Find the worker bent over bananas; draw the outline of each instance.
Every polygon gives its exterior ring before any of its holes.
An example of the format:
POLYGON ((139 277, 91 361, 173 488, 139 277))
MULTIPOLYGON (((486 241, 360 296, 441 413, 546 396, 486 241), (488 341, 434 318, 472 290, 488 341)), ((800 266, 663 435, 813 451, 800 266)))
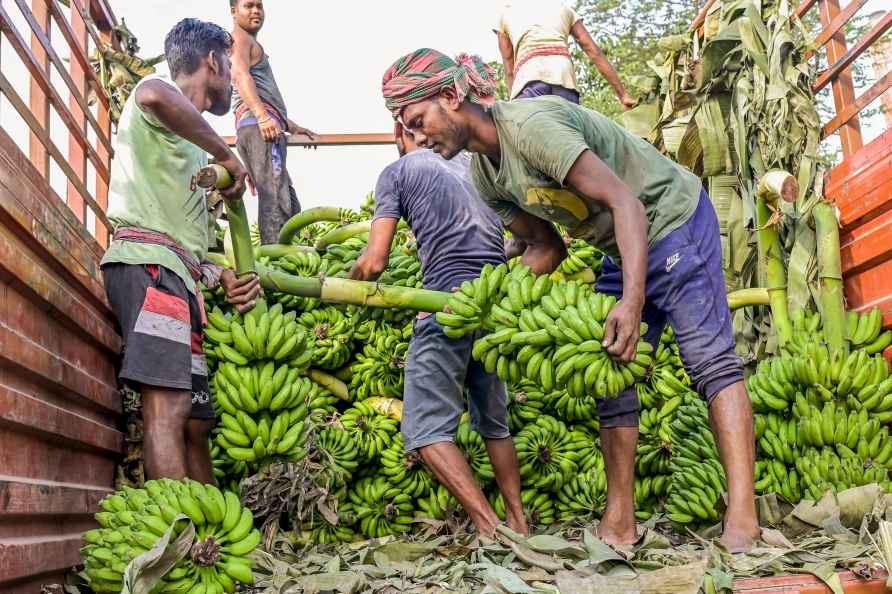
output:
MULTIPOLYGON (((525 535, 528 531, 522 508, 518 462, 508 426, 506 385, 494 374, 486 372, 483 365, 471 357, 472 346, 480 331, 456 340, 448 339, 433 314, 421 314, 415 323, 405 370, 404 405, 401 427, 406 451, 417 450, 440 482, 457 498, 481 534, 492 536, 500 519, 485 497, 460 449, 454 443, 464 407, 464 389, 467 384, 471 426, 483 437, 505 505, 507 526, 525 535)), ((400 218, 405 219, 417 239, 422 268, 424 288, 446 292, 480 275, 482 268, 506 262, 501 221, 481 201, 469 176, 470 158, 465 155, 447 162, 429 150, 418 149, 411 134, 397 124, 394 131, 401 158, 382 172, 375 191, 376 207, 367 247, 351 272, 352 279, 367 280, 378 278, 388 264, 391 246, 400 218)))
MULTIPOLYGON (((685 366, 695 389, 709 404, 711 422, 728 479, 729 499, 722 541, 731 551, 751 547, 759 532, 754 499, 754 444, 752 411, 743 380, 742 364, 735 352, 724 282, 718 221, 712 204, 694 174, 660 154, 655 148, 600 114, 554 96, 495 103, 492 71, 476 57, 462 55, 455 61, 435 50, 420 49, 397 60, 383 76, 383 94, 387 106, 418 143, 451 160, 465 150, 473 154, 470 173, 481 198, 497 213, 515 237, 524 262, 537 274, 551 273, 566 256, 566 248, 553 223, 560 223, 570 234, 602 249, 608 255, 596 289, 622 298, 605 321, 604 347, 613 356, 627 363, 635 356, 642 318, 648 323, 645 339, 655 344, 667 322, 673 326, 685 366)), ((607 506, 599 530, 601 538, 612 544, 628 544, 637 540, 633 494, 639 406, 634 386, 614 399, 599 399, 598 404, 608 483, 607 506)))

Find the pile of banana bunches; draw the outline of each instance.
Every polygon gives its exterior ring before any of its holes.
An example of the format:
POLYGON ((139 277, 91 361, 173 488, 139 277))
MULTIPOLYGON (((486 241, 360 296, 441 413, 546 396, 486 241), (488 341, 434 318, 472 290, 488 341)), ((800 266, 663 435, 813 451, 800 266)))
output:
MULTIPOLYGON (((201 547, 166 576, 162 592, 177 592, 182 583, 207 583, 204 592, 230 592, 230 581, 250 583, 240 555, 246 535, 232 527, 229 513, 243 480, 274 462, 302 462, 311 451, 322 454, 318 479, 337 500, 337 514, 317 514, 293 527, 300 545, 335 543, 467 525, 465 512, 414 452, 405 452, 400 432, 404 375, 416 312, 334 305, 267 291, 264 305, 243 316, 227 305, 220 289, 203 291, 209 312, 205 340, 217 419, 210 446, 219 490, 190 483, 150 482, 144 490, 119 492, 98 518, 103 529, 89 534, 86 554, 94 582, 117 587, 125 564, 153 543, 182 511, 195 524, 201 547), (206 521, 196 522, 194 498, 206 521)), ((658 513, 695 528, 719 523, 727 485, 703 401, 691 390, 671 328, 666 328, 656 346, 640 341, 634 360, 624 365, 602 350, 604 323, 616 300, 593 290, 602 254, 582 242, 571 241, 567 258, 555 274, 538 277, 518 262, 484 269, 479 277, 462 285, 437 318, 451 338, 474 333, 473 357, 508 383, 509 425, 519 458, 524 506, 534 529, 565 521, 589 521, 602 515, 607 493, 595 394, 613 398, 625 389, 637 389, 641 410, 635 489, 636 515, 643 521, 658 513)), ((878 312, 850 315, 849 352, 831 354, 821 341, 820 317, 799 311, 793 340, 780 354, 761 362, 747 381, 756 414, 758 459, 756 475, 758 493, 776 492, 792 502, 875 481, 889 488, 885 467, 892 464, 892 441, 884 425, 892 419, 892 378, 880 352, 892 339, 892 333, 880 332, 878 312)), ((316 223, 300 230, 294 242, 302 247, 277 258, 262 258, 263 264, 298 276, 346 276, 366 245, 369 236, 357 222, 371 217, 369 204, 360 212, 342 211, 340 221, 316 223), (359 229, 335 242, 321 241, 347 225, 359 229)), ((464 416, 455 440, 498 514, 505 514, 484 440, 464 416)), ((413 237, 401 224, 381 283, 421 288, 421 270, 413 237)))
POLYGON ((822 321, 818 314, 799 309, 793 319, 794 336, 778 356, 761 361, 747 383, 755 414, 758 455, 755 487, 759 493, 777 492, 795 504, 801 499, 818 500, 828 489, 838 492, 852 487, 875 483, 892 492, 888 471, 892 464, 892 442, 887 425, 892 419, 892 378, 882 352, 892 341, 892 331, 882 331, 880 310, 875 309, 861 314, 850 311, 848 319, 847 351, 828 349, 822 338, 822 321))

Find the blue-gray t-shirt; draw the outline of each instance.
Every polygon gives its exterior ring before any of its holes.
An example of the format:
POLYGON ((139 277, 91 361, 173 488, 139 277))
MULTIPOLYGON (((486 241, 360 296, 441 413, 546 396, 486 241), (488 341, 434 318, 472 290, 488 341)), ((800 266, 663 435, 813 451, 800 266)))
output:
POLYGON ((462 153, 449 161, 426 149, 419 149, 401 158, 387 167, 379 177, 375 192, 376 208, 374 218, 405 218, 417 241, 422 267, 424 289, 448 291, 466 281, 477 277, 485 264, 498 265, 506 261, 501 220, 479 197, 469 174, 470 158, 462 153))

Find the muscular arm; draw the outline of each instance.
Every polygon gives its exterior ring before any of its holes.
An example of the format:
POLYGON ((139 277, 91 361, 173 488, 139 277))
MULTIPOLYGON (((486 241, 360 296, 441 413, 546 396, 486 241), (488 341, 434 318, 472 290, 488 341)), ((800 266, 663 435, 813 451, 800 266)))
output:
POLYGON ((582 20, 578 20, 571 29, 571 34, 601 74, 608 82, 614 90, 620 101, 626 109, 633 107, 636 103, 634 98, 629 95, 620 79, 618 74, 613 66, 593 39, 582 20))
POLYGON ((234 34, 231 58, 232 64, 232 81, 243 101, 258 120, 263 118, 267 115, 260 98, 253 78, 250 73, 252 49, 255 45, 243 34, 234 34))
POLYGON ((244 181, 247 174, 243 166, 224 140, 214 131, 195 106, 180 92, 168 84, 159 80, 151 80, 140 85, 136 91, 136 101, 142 111, 153 116, 168 130, 194 144, 208 153, 231 173, 235 181, 234 185, 223 192, 228 198, 240 197, 244 189, 244 181))
POLYGON ((398 220, 393 218, 378 218, 372 224, 367 247, 351 269, 350 279, 368 281, 377 279, 388 265, 392 241, 395 236, 398 220))
POLYGON ((525 246, 522 256, 522 263, 531 268, 534 274, 539 275, 551 273, 557 268, 566 256, 566 246, 554 226, 549 222, 522 211, 516 214, 508 227, 515 238, 525 246))
POLYGON ((505 79, 509 94, 509 96, 512 92, 514 79, 515 59, 513 46, 508 36, 503 32, 497 32, 499 48, 502 58, 505 79))
POLYGON ((609 351, 625 360, 633 359, 639 335, 641 312, 644 304, 648 249, 647 234, 648 226, 643 205, 622 181, 591 150, 586 150, 578 158, 566 176, 565 184, 574 190, 576 194, 585 199, 609 208, 612 214, 617 242, 622 261, 623 287, 622 304, 612 311, 605 330, 605 346, 613 344, 609 351))

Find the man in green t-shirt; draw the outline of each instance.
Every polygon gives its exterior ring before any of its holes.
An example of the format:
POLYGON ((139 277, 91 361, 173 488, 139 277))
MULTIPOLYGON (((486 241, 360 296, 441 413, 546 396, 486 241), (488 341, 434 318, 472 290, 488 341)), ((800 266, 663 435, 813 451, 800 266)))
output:
MULTIPOLYGON (((728 479, 729 499, 722 540, 731 551, 751 547, 759 533, 754 494, 754 439, 752 411, 743 380, 742 363, 735 353, 723 276, 718 221, 698 178, 602 115, 557 97, 543 97, 495 104, 492 71, 477 58, 463 55, 454 61, 433 49, 420 49, 397 60, 383 76, 385 104, 422 145, 450 160, 465 149, 473 154, 471 175, 482 198, 497 212, 524 248, 522 261, 540 275, 555 270, 567 252, 553 223, 560 223, 572 237, 584 239, 609 254, 596 288, 622 298, 605 321, 604 348, 615 358, 628 362, 635 356, 642 318, 648 323, 647 341, 656 342, 666 322, 672 325, 693 387, 709 404, 710 417, 728 479)), ((638 426, 638 403, 634 388, 613 399, 599 399, 598 405, 608 481, 607 506, 599 528, 600 536, 611 544, 629 544, 637 539, 634 511, 634 473, 638 426)))
POLYGON ((140 392, 144 427, 144 457, 147 477, 180 479, 186 476, 205 483, 214 482, 208 440, 214 417, 202 344, 202 330, 205 313, 197 282, 213 287, 222 282, 229 302, 243 312, 252 308, 260 290, 256 274, 242 277, 206 261, 208 249, 208 213, 205 192, 196 186, 195 173, 206 164, 208 152, 231 173, 236 183, 225 192, 230 199, 241 199, 247 172, 238 159, 200 114, 206 110, 219 116, 228 113, 231 99, 230 35, 215 24, 185 18, 168 33, 165 42, 165 53, 172 77, 152 76, 140 81, 125 105, 118 127, 115 157, 112 164, 108 217, 115 227, 112 241, 101 263, 108 300, 118 320, 125 347, 119 375, 124 384, 140 392))

